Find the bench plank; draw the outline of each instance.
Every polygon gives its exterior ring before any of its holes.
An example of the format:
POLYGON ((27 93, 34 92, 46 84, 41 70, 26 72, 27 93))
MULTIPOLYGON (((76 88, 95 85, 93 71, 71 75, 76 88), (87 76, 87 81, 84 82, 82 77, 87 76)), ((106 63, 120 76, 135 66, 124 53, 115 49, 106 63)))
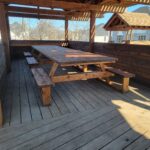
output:
POLYGON ((31 70, 33 74, 37 84, 39 87, 49 86, 52 85, 52 80, 51 82, 50 78, 45 71, 41 68, 32 68, 31 70))
POLYGON ((106 70, 121 76, 128 78, 135 77, 135 75, 131 73, 124 71, 121 70, 116 68, 111 67, 107 67, 106 70))
POLYGON ((38 65, 38 61, 33 57, 26 57, 26 62, 27 60, 28 65, 38 65))
MULTIPOLYGON (((122 88, 121 88, 123 93, 126 92, 130 91, 129 90, 129 86, 130 78, 135 77, 135 75, 133 74, 119 69, 111 67, 107 67, 106 70, 110 72, 120 76, 123 77, 122 84, 122 88)), ((109 79, 107 82, 109 85, 111 83, 109 79)))
POLYGON ((24 56, 27 57, 32 57, 32 54, 29 52, 24 52, 24 56))

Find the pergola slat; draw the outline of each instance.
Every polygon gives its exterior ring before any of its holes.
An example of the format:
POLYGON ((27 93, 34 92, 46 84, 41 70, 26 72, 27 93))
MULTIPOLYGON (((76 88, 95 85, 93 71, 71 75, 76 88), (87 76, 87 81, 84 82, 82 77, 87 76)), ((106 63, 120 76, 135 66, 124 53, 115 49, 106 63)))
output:
POLYGON ((121 9, 121 7, 125 9, 126 7, 125 5, 120 3, 121 4, 116 3, 116 0, 115 3, 113 5, 108 3, 109 4, 98 4, 98 5, 86 3, 80 3, 64 1, 56 1, 52 0, 54 1, 44 0, 46 1, 40 0, 35 1, 33 0, 1 0, 1 2, 9 4, 15 4, 30 5, 43 7, 56 8, 60 8, 66 10, 70 10, 87 11, 97 11, 114 12, 121 12, 120 7, 121 9))

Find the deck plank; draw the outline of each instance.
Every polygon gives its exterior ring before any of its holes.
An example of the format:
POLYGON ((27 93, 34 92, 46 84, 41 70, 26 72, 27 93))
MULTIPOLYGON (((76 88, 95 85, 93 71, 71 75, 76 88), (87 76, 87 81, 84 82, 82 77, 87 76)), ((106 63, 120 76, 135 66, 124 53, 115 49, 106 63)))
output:
POLYGON ((21 119, 21 114, 20 99, 20 81, 19 70, 20 72, 19 67, 20 69, 19 64, 19 62, 18 64, 16 60, 14 63, 16 64, 12 66, 12 70, 15 70, 13 71, 17 73, 14 75, 13 76, 13 87, 12 91, 13 89, 12 98, 12 103, 11 116, 11 120, 10 124, 17 124, 22 122, 21 119))
POLYGON ((27 88, 25 77, 25 73, 23 68, 25 68, 24 62, 20 61, 20 62, 22 66, 20 69, 20 91, 21 107, 21 111, 22 123, 26 122, 31 121, 32 117, 31 119, 31 111, 28 99, 27 89, 26 86, 27 88))
MULTIPOLYGON (((138 83, 133 83, 131 87, 132 91, 123 94, 106 85, 106 84, 96 79, 72 82, 60 83, 55 85, 52 89, 52 105, 48 107, 43 107, 41 102, 40 91, 34 80, 29 67, 24 59, 20 59, 12 61, 12 71, 7 75, 1 96, 3 101, 5 122, 3 127, 0 131, 0 150, 11 149, 18 149, 25 150, 34 148, 35 149, 49 149, 50 146, 53 149, 69 150, 78 149, 82 150, 113 149, 118 150, 123 149, 127 150, 131 149, 135 150, 148 149, 150 146, 150 100, 150 89, 147 87, 138 83)), ((49 65, 39 65, 45 69, 48 74, 50 67, 49 65)))
POLYGON ((32 84, 33 82, 33 77, 30 71, 30 68, 27 66, 25 70, 25 76, 27 88, 28 97, 30 105, 31 110, 32 120, 38 120, 42 119, 41 111, 40 110, 37 99, 36 100, 36 95, 34 91, 34 85, 32 84))
POLYGON ((87 103, 86 99, 80 94, 79 90, 78 90, 75 88, 74 88, 67 83, 68 84, 64 84, 65 88, 78 100, 84 107, 86 111, 87 110, 94 108, 88 103, 87 103))
POLYGON ((12 138, 11 140, 7 140, 6 142, 1 143, 1 148, 5 149, 11 147, 11 150, 12 148, 17 146, 17 149, 27 149, 29 145, 30 148, 41 144, 45 142, 45 140, 52 139, 57 136, 66 132, 87 122, 92 122, 90 121, 95 119, 93 118, 106 118, 105 115, 109 115, 106 113, 114 111, 115 112, 111 114, 116 116, 117 112, 113 110, 115 109, 108 107, 110 108, 103 109, 97 112, 97 111, 88 114, 84 116, 84 115, 79 116, 74 115, 70 117, 70 120, 67 118, 64 120, 59 121, 53 124, 48 124, 32 131, 16 137, 17 138, 12 138))

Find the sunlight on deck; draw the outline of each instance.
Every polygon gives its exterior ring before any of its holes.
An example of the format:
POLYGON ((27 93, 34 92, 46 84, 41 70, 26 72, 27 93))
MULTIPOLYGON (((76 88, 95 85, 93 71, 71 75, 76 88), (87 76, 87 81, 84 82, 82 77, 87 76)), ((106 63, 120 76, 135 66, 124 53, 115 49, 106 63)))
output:
MULTIPOLYGON (((118 110, 120 113, 131 127, 132 127, 133 130, 144 136, 146 137, 144 138, 150 139, 150 113, 149 109, 144 108, 130 103, 128 102, 123 101, 125 100, 112 100, 112 103, 117 106, 118 106, 118 110), (144 133, 149 132, 146 134, 144 133)), ((143 103, 144 105, 148 107, 150 106, 150 102, 143 102, 142 100, 138 100, 134 99, 133 101, 140 102, 138 103, 143 103)))
POLYGON ((148 98, 139 92, 137 88, 133 87, 130 87, 130 92, 131 92, 146 100, 149 101, 150 101, 150 98, 148 98))

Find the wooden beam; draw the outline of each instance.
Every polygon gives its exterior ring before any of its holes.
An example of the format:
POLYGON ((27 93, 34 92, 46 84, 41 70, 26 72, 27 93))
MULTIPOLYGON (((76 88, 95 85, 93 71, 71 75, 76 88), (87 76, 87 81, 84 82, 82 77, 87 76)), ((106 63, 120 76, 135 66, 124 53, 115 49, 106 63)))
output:
POLYGON ((127 3, 125 4, 148 4, 149 5, 150 4, 150 0, 125 0, 127 1, 123 0, 127 3))
MULTIPOLYGON (((84 17, 89 18, 90 16, 90 12, 85 12, 81 11, 83 12, 71 11, 63 11, 53 10, 47 9, 43 9, 39 8, 41 9, 33 8, 21 7, 11 6, 7 6, 6 8, 9 14, 10 13, 18 13, 29 14, 38 15, 36 14, 41 15, 50 15, 61 16, 68 17, 68 19, 72 19, 73 17, 77 18, 79 17, 86 18, 84 17)), ((103 16, 102 13, 97 12, 96 17, 97 18, 101 18, 103 16)))
POLYGON ((95 22, 96 18, 95 17, 96 13, 92 11, 91 10, 90 19, 90 32, 89 43, 90 45, 89 46, 90 52, 93 52, 94 41, 95 35, 95 22))
POLYGON ((112 32, 110 30, 109 32, 109 42, 113 41, 112 40, 111 35, 112 37, 112 32))
POLYGON ((128 92, 129 90, 129 78, 123 78, 122 91, 123 92, 128 92))
POLYGON ((29 5, 44 7, 57 8, 61 8, 65 10, 75 10, 86 11, 90 11, 107 12, 122 12, 124 11, 126 7, 124 6, 122 6, 116 3, 114 5, 110 4, 100 5, 85 3, 70 2, 64 1, 59 1, 51 0, 53 1, 46 0, 42 1, 44 0, 35 0, 37 1, 33 0, 1 0, 1 2, 9 4, 8 3, 16 4, 29 5))
POLYGON ((7 6, 6 8, 8 12, 17 12, 26 13, 37 14, 41 14, 50 15, 48 14, 55 15, 66 15, 70 13, 66 11, 51 10, 49 9, 43 9, 39 8, 41 9, 33 8, 22 7, 12 6, 7 6))
POLYGON ((63 41, 52 41, 48 40, 50 41, 42 40, 43 41, 37 40, 11 40, 10 42, 10 46, 26 46, 41 45, 54 45, 63 46, 67 45, 67 42, 63 41))
POLYGON ((94 72, 80 73, 75 74, 61 75, 51 77, 52 82, 55 83, 70 81, 83 80, 97 78, 104 78, 112 76, 112 73, 106 72, 96 71, 94 72))
POLYGON ((31 18, 44 19, 50 19, 61 20, 65 20, 65 17, 64 16, 60 16, 46 15, 30 14, 26 13, 19 13, 9 12, 6 14, 10 17, 18 17, 31 18))
POLYGON ((68 11, 54 10, 50 9, 38 8, 40 9, 34 8, 23 7, 19 6, 20 7, 16 6, 7 6, 6 9, 8 12, 13 12, 17 13, 15 12, 24 13, 38 14, 49 15, 55 15, 59 16, 57 15, 66 16, 80 15, 82 13, 80 12, 72 11, 68 11))
POLYGON ((1 17, 0 22, 0 27, 2 39, 2 42, 4 46, 5 51, 6 65, 7 71, 8 73, 11 69, 10 50, 10 43, 9 45, 10 41, 10 32, 9 28, 8 17, 6 13, 7 13, 5 7, 6 6, 2 3, 0 3, 0 13, 1 17))
POLYGON ((58 67, 58 64, 57 63, 53 63, 52 67, 49 74, 50 77, 54 76, 55 73, 58 67))
POLYGON ((32 0, 1 0, 1 2, 6 3, 20 4, 25 5, 30 5, 44 7, 57 8, 61 8, 67 10, 82 10, 80 9, 85 10, 89 9, 92 10, 97 10, 98 6, 97 8, 97 5, 86 4, 73 2, 58 1, 52 0, 54 1, 44 0, 45 1, 41 0, 36 0, 38 1, 32 0))

